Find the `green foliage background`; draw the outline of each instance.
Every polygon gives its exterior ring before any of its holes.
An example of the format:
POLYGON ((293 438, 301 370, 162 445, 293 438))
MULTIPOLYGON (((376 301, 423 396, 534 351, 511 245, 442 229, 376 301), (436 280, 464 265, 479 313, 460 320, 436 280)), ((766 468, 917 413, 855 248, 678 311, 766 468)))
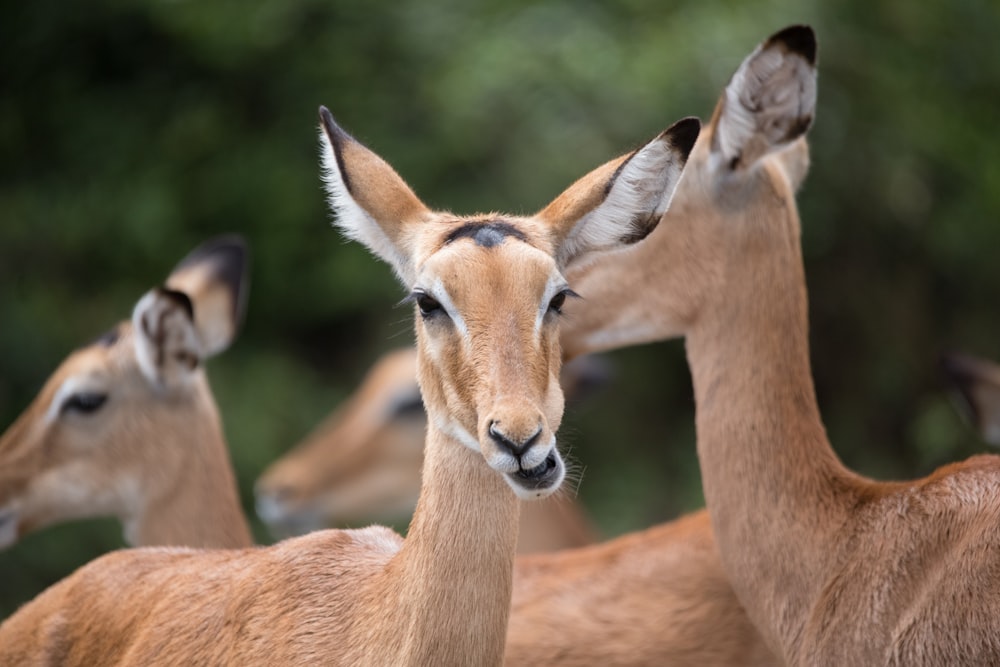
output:
MULTIPOLYGON (((381 351, 410 342, 410 312, 392 307, 402 293, 388 269, 330 229, 317 177, 316 108, 326 103, 345 127, 392 163, 429 205, 458 211, 535 211, 583 172, 649 137, 682 115, 708 116, 729 75, 757 42, 789 23, 812 23, 820 39, 819 111, 811 136, 813 168, 800 197, 810 289, 814 370, 823 412, 834 446, 847 464, 879 478, 913 476, 983 449, 951 408, 937 371, 938 354, 951 347, 999 359, 1000 233, 1000 7, 992 0, 795 2, 788 0, 681 0, 670 2, 400 0, 390 4, 349 0, 268 0, 261 2, 170 0, 95 0, 85 3, 7 1, 0 4, 0 400, 0 424, 11 424, 66 353, 128 315, 135 301, 195 245, 216 232, 237 231, 248 237, 254 253, 253 284, 245 330, 233 348, 208 366, 249 513, 254 478, 346 395, 381 351)), ((616 388, 569 414, 562 438, 586 472, 579 493, 608 537, 702 506, 694 446, 692 397, 681 342, 672 342, 616 353, 616 388)), ((59 527, 32 536, 0 555, 0 617, 86 561, 122 543, 117 524, 104 520, 59 527)))

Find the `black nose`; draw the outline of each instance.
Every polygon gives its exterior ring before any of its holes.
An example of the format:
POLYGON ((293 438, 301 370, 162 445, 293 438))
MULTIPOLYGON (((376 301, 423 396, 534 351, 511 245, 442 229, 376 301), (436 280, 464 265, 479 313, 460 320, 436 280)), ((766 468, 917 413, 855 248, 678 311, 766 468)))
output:
POLYGON ((539 439, 542 430, 540 425, 534 433, 522 441, 518 442, 504 434, 498 426, 498 422, 495 421, 490 423, 488 432, 490 436, 497 445, 508 452, 520 461, 521 456, 539 439))

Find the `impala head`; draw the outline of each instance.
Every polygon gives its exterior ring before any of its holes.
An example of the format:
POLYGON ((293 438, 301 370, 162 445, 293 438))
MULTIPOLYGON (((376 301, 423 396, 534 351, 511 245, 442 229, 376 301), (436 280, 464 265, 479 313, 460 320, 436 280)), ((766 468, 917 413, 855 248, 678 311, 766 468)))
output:
POLYGON ((502 474, 515 493, 524 499, 550 495, 563 481, 564 467, 556 446, 555 433, 562 418, 563 398, 558 379, 561 361, 557 323, 565 300, 573 294, 564 272, 588 256, 620 248, 641 240, 652 230, 667 207, 700 124, 694 119, 682 120, 636 151, 610 162, 581 179, 539 213, 528 218, 498 214, 463 216, 429 210, 386 163, 343 131, 325 108, 320 108, 325 180, 337 221, 346 234, 362 242, 391 265, 415 302, 419 381, 431 428, 480 453, 490 467, 502 474))
MULTIPOLYGON (((807 26, 792 26, 777 33, 756 48, 736 70, 692 152, 669 212, 647 242, 611 261, 569 275, 590 308, 601 307, 608 313, 602 321, 574 324, 568 347, 571 353, 593 351, 687 334, 704 310, 727 293, 723 283, 731 266, 770 261, 757 256, 780 235, 763 233, 777 226, 798 235, 799 223, 794 193, 808 171, 808 149, 805 136, 814 115, 816 96, 816 43, 813 31, 807 26), (602 291, 594 287, 607 279, 610 270, 649 284, 646 294, 637 295, 635 308, 610 304, 595 305, 591 294, 602 291), (616 319, 632 318, 628 332, 616 319), (641 304, 654 300, 655 308, 641 304)), ((577 303, 570 317, 575 320, 577 303)))
POLYGON ((1000 446, 1000 366, 986 360, 959 354, 949 354, 944 357, 942 364, 947 377, 954 390, 954 395, 962 412, 966 415, 984 439, 991 445, 1000 446))
POLYGON ((238 237, 223 237, 199 247, 180 263, 163 285, 146 293, 135 306, 131 320, 120 322, 102 337, 72 353, 52 375, 36 398, 0 439, 0 547, 9 546, 23 534, 60 521, 84 517, 115 516, 127 522, 145 501, 150 501, 190 465, 198 465, 187 456, 188 442, 221 436, 218 414, 201 363, 229 346, 240 324, 247 290, 245 245, 238 237))
POLYGON ((356 392, 316 428, 305 440, 267 468, 255 485, 258 515, 277 535, 297 534, 337 524, 349 524, 374 519, 389 521, 409 515, 415 506, 420 489, 420 477, 426 421, 416 377, 416 351, 411 347, 385 354, 371 369, 356 392))

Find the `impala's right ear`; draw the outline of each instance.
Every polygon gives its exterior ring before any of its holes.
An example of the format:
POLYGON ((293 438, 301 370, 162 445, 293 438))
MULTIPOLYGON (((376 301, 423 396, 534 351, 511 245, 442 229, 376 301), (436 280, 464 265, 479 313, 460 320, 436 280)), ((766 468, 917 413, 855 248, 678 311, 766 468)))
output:
POLYGON ((327 190, 329 203, 339 228, 350 238, 361 242, 377 255, 389 263, 406 286, 410 286, 415 278, 407 232, 408 225, 428 219, 430 211, 416 196, 403 180, 387 163, 340 128, 326 107, 320 107, 320 129, 322 178, 327 190))
POLYGON ((722 165, 732 170, 749 168, 767 154, 786 147, 803 135, 811 125, 815 111, 817 86, 816 73, 817 44, 813 30, 807 26, 791 26, 776 33, 759 46, 745 59, 728 84, 711 122, 714 129, 711 150, 722 165))

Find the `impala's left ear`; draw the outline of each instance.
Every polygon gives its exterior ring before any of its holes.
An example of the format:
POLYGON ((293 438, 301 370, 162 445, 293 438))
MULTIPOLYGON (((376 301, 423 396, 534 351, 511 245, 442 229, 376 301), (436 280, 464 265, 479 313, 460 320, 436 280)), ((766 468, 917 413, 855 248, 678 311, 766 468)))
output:
POLYGON ((668 207, 689 154, 700 132, 700 121, 695 118, 687 118, 677 122, 638 150, 609 162, 581 178, 535 216, 550 228, 555 242, 557 262, 562 270, 588 253, 632 244, 645 238, 656 226, 668 207))
POLYGON ((357 141, 339 126, 325 107, 320 107, 320 129, 322 178, 327 190, 329 203, 337 226, 350 238, 361 242, 373 252, 391 265, 406 287, 410 287, 415 277, 408 231, 412 225, 421 223, 430 216, 430 212, 398 174, 380 157, 357 141))

